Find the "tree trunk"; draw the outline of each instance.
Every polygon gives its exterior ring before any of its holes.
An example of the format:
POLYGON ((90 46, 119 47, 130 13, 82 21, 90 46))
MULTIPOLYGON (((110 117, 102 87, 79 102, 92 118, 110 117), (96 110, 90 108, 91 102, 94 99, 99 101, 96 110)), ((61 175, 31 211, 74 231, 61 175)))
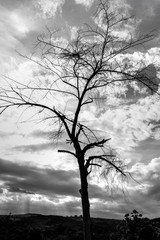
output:
POLYGON ((87 174, 86 170, 83 168, 84 169, 80 169, 81 186, 80 192, 81 196, 82 205, 83 221, 83 228, 84 240, 91 240, 92 238, 91 224, 90 211, 89 197, 88 193, 88 189, 87 174))

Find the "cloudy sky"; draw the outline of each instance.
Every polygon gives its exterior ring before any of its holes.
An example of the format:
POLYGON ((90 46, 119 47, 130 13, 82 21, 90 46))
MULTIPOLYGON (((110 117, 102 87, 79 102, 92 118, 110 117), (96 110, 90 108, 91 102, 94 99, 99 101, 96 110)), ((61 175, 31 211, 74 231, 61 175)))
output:
MULTIPOLYGON (((63 148, 65 143, 62 139, 58 145, 54 138, 54 130, 53 126, 32 118, 34 112, 27 111, 23 113, 11 108, 0 117, 0 214, 32 212, 46 214, 71 215, 81 214, 81 204, 79 192, 79 176, 77 164, 74 160, 63 154, 57 153, 59 147, 63 148)), ((160 217, 160 98, 156 95, 144 94, 134 97, 132 93, 126 92, 126 100, 116 99, 112 96, 101 106, 95 104, 85 113, 85 117, 95 126, 105 132, 107 137, 111 137, 111 144, 120 154, 128 166, 128 171, 132 174, 132 178, 128 178, 123 184, 110 185, 112 181, 105 181, 95 172, 90 178, 90 188, 91 213, 93 217, 116 218, 123 218, 124 214, 135 209, 149 217, 160 217)), ((95 11, 97 0, 0 0, 0 79, 2 83, 4 75, 23 82, 30 81, 35 77, 37 68, 32 62, 20 56, 17 52, 29 56, 35 52, 35 44, 37 35, 44 33, 47 29, 61 29, 65 38, 72 38, 78 28, 84 23, 95 24, 91 14, 95 11)), ((115 7, 121 6, 131 15, 137 16, 137 32, 145 33, 156 29, 157 33, 155 40, 147 44, 145 51, 135 50, 127 56, 133 63, 142 59, 148 65, 152 64, 150 70, 152 76, 159 79, 160 48, 158 32, 160 19, 159 15, 160 5, 159 0, 115 0, 115 7)))

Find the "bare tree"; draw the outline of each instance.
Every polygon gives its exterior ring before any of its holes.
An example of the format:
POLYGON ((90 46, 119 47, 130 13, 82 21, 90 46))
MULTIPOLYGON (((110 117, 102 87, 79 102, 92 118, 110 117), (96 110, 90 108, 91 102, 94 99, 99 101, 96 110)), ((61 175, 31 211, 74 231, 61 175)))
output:
POLYGON ((95 131, 94 127, 87 122, 83 123, 82 112, 89 106, 95 102, 97 93, 98 98, 102 97, 100 90, 105 89, 112 84, 123 83, 127 86, 134 82, 139 82, 152 91, 152 93, 157 92, 158 84, 146 75, 143 67, 142 71, 136 66, 122 60, 126 53, 138 46, 141 47, 147 42, 154 38, 154 34, 146 34, 137 38, 131 34, 122 37, 115 33, 117 29, 121 29, 125 31, 125 27, 130 24, 132 18, 111 12, 109 2, 100 1, 95 16, 98 22, 96 27, 92 27, 87 24, 78 31, 76 38, 70 41, 63 41, 58 38, 58 33, 49 31, 49 34, 38 36, 36 47, 38 50, 39 57, 28 57, 31 61, 36 62, 41 69, 44 77, 36 82, 31 82, 25 84, 16 80, 7 78, 8 87, 1 87, 0 92, 0 104, 1 114, 9 108, 14 107, 34 108, 38 109, 38 113, 44 114, 44 121, 50 119, 54 122, 58 138, 62 133, 66 138, 66 143, 70 148, 57 150, 59 152, 66 153, 73 156, 77 161, 79 168, 81 186, 80 190, 82 206, 84 229, 84 240, 91 240, 91 229, 90 208, 88 190, 88 177, 94 168, 100 168, 102 165, 108 175, 110 171, 114 171, 122 176, 126 175, 123 162, 118 158, 117 154, 107 147, 110 139, 101 133, 95 131), (71 104, 60 105, 56 98, 72 102, 72 108, 70 111, 71 104))

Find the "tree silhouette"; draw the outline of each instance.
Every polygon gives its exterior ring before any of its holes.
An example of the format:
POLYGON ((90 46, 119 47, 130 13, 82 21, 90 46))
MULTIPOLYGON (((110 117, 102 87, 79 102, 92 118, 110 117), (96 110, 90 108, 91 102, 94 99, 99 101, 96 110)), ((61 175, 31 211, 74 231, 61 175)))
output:
POLYGON ((21 107, 38 109, 37 113, 42 114, 44 122, 50 120, 54 123, 54 131, 57 137, 62 137, 66 138, 67 149, 59 149, 58 152, 69 154, 76 159, 79 167, 80 179, 81 186, 80 191, 82 206, 84 229, 84 239, 88 240, 92 239, 91 232, 90 208, 88 190, 88 177, 94 168, 99 168, 103 166, 104 172, 106 176, 113 171, 122 176, 126 176, 123 162, 113 150, 108 147, 108 142, 111 138, 106 138, 105 134, 96 131, 92 125, 83 121, 83 112, 92 104, 97 101, 103 100, 104 96, 101 92, 107 89, 110 85, 114 86, 122 83, 126 86, 130 86, 134 82, 139 82, 149 89, 154 93, 157 92, 158 84, 148 77, 144 70, 145 66, 140 68, 131 63, 122 60, 127 52, 153 39, 154 35, 152 33, 136 37, 128 33, 123 36, 117 34, 117 29, 126 34, 128 24, 132 24, 133 19, 117 13, 111 10, 109 1, 104 2, 100 1, 94 16, 97 24, 92 27, 87 24, 78 30, 76 38, 70 41, 59 38, 58 32, 51 32, 49 29, 49 34, 38 36, 36 45, 38 57, 25 57, 38 64, 44 77, 36 82, 31 81, 26 84, 10 78, 6 78, 7 85, 1 87, 0 92, 0 104, 1 114, 9 108, 14 107, 21 107))

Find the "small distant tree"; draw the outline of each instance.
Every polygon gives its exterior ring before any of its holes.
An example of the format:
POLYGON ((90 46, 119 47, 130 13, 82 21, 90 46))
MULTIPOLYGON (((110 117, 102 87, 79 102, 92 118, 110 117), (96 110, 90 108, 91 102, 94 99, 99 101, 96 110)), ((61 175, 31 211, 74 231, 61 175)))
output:
POLYGON ((154 93, 157 92, 158 86, 153 79, 148 78, 144 70, 147 66, 143 65, 143 71, 137 66, 124 57, 126 53, 138 46, 142 47, 144 43, 148 42, 154 38, 154 34, 148 34, 136 37, 129 32, 129 26, 133 23, 133 19, 127 16, 112 11, 109 1, 100 1, 97 6, 97 10, 94 16, 96 24, 92 26, 86 25, 77 31, 77 36, 73 39, 65 41, 58 37, 58 33, 49 31, 49 34, 38 36, 36 45, 37 49, 37 56, 40 52, 40 57, 25 57, 37 63, 41 70, 43 77, 38 80, 28 82, 28 84, 13 79, 5 78, 8 85, 1 86, 0 93, 0 104, 1 114, 9 108, 14 107, 32 108, 37 109, 37 113, 42 114, 44 122, 50 120, 54 123, 54 131, 57 137, 66 138, 67 149, 59 149, 58 152, 64 153, 68 154, 76 159, 79 167, 80 179, 81 186, 80 191, 82 206, 84 229, 84 240, 91 240, 91 228, 90 209, 88 189, 88 177, 93 169, 102 167, 106 177, 109 173, 115 171, 115 173, 122 176, 126 176, 124 164, 115 152, 111 148, 107 147, 110 139, 102 132, 95 131, 95 127, 88 122, 83 121, 83 113, 96 101, 101 101, 106 93, 106 89, 110 86, 116 86, 120 88, 122 83, 126 86, 132 86, 132 82, 142 84, 154 93), (65 102, 67 104, 60 104, 60 101, 65 102), (121 34, 117 33, 121 30, 121 34))

